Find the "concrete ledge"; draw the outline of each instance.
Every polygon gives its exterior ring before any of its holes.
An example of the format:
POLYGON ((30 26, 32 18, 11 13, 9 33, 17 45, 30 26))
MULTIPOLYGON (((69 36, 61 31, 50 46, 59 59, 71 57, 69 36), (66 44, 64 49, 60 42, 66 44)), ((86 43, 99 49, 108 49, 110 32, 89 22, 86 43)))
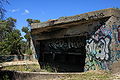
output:
POLYGON ((18 61, 6 62, 0 64, 0 67, 11 66, 24 65, 34 64, 38 64, 39 66, 39 63, 37 62, 29 61, 25 60, 27 61, 18 61))
POLYGON ((55 73, 41 72, 27 72, 13 71, 0 71, 0 80, 3 80, 4 77, 6 77, 10 79, 11 80, 63 80, 67 78, 67 79, 73 76, 80 75, 84 75, 81 73, 55 73))
POLYGON ((73 16, 65 17, 59 19, 55 19, 44 22, 38 23, 34 23, 30 26, 32 26, 31 29, 35 29, 49 26, 54 26, 52 25, 67 23, 77 21, 83 21, 87 20, 96 19, 108 17, 112 15, 119 15, 120 11, 120 10, 114 9, 115 8, 111 8, 107 9, 104 9, 96 11, 86 13, 73 16))

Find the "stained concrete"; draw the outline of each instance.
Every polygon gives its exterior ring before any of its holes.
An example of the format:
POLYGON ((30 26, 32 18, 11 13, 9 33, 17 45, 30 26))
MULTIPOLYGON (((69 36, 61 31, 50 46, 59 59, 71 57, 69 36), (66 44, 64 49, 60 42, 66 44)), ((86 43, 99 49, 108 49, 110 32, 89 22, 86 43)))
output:
MULTIPOLYGON (((44 61, 45 58, 49 60, 49 57, 53 58, 49 61, 53 60, 52 63, 54 64, 54 59, 58 56, 55 55, 59 54, 62 55, 64 54, 68 56, 69 56, 70 52, 69 50, 73 50, 73 55, 76 55, 77 51, 82 54, 78 54, 80 55, 85 55, 81 57, 84 59, 85 57, 85 66, 81 66, 85 68, 85 70, 83 71, 100 69, 105 70, 110 70, 111 68, 110 64, 111 65, 115 65, 113 63, 119 59, 120 59, 120 55, 119 57, 120 51, 120 44, 119 37, 120 33, 118 29, 119 29, 120 21, 120 11, 119 9, 109 8, 110 9, 106 9, 95 11, 82 14, 73 16, 65 17, 57 19, 49 20, 45 22, 37 23, 33 23, 31 26, 31 34, 32 40, 30 41, 34 44, 31 44, 33 51, 37 55, 39 63, 45 62, 46 65, 45 59, 44 61), (86 41, 85 42, 81 48, 78 45, 80 41, 82 44, 82 41, 86 41), (82 51, 82 49, 84 49, 82 53, 79 51, 78 51, 78 49, 82 51), (69 38, 74 38, 77 40, 72 40, 69 38), (47 57, 46 53, 47 54, 51 55, 49 56, 47 57), (76 38, 78 37, 79 39, 76 38), (68 39, 70 40, 65 40, 68 39)), ((63 58, 58 57, 58 59, 60 59, 61 60, 63 58)), ((67 60, 63 59, 65 63, 67 60)), ((59 61, 57 60, 55 60, 55 61, 59 61)), ((49 64, 49 62, 46 63, 49 64)), ((79 59, 78 62, 80 61, 79 59)))

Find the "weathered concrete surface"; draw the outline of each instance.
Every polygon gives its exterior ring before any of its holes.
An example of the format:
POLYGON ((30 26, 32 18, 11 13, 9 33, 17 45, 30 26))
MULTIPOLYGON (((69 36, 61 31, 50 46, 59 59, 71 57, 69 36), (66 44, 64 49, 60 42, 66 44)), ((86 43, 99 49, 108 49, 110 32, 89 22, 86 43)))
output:
POLYGON ((0 55, 0 62, 7 62, 14 61, 25 60, 29 60, 33 61, 35 58, 34 59, 32 55, 0 55))
POLYGON ((67 79, 72 76, 78 75, 82 75, 82 73, 56 73, 42 72, 27 72, 13 71, 0 71, 0 80, 8 79, 11 80, 59 80, 66 79, 67 77, 67 79))
POLYGON ((112 75, 110 75, 103 71, 92 71, 84 73, 51 73, 37 72, 26 72, 12 71, 0 71, 0 80, 87 80, 91 79, 92 80, 114 80, 110 77, 112 77, 112 75))
POLYGON ((38 64, 39 66, 39 63, 34 61, 31 61, 25 60, 23 61, 16 61, 8 62, 0 63, 1 67, 10 66, 25 65, 34 64, 38 64))
POLYGON ((76 63, 74 61, 79 62, 79 64, 81 60, 76 57, 79 57, 74 54, 79 53, 83 54, 80 57, 83 61, 85 57, 85 66, 83 66, 85 69, 85 71, 92 70, 100 69, 105 70, 111 70, 111 66, 109 65, 114 65, 113 63, 120 59, 120 11, 119 9, 115 9, 111 8, 109 9, 105 9, 97 11, 90 12, 74 16, 66 17, 60 19, 52 20, 45 22, 41 23, 37 23, 30 25, 32 26, 31 35, 33 43, 35 48, 35 52, 36 52, 38 56, 39 62, 43 61, 44 62, 46 57, 46 62, 48 59, 48 64, 50 60, 51 61, 54 62, 55 60, 57 61, 61 60, 61 62, 71 62, 76 63), (63 54, 68 54, 66 55, 70 57, 65 57, 63 54), (83 45, 78 45, 81 43, 83 43, 83 45), (69 55, 71 54, 71 51, 73 55, 69 55), (75 57, 73 58, 72 56, 74 55, 75 57), (61 55, 61 59, 60 57, 61 55))
MULTIPOLYGON (((79 21, 83 23, 90 20, 94 20, 102 18, 104 18, 114 15, 119 15, 119 13, 120 11, 116 9, 112 8, 108 8, 110 9, 106 9, 90 12, 86 13, 74 16, 64 17, 66 18, 52 20, 45 22, 39 23, 35 23, 31 25, 33 27, 30 29, 34 30, 40 28, 39 31, 44 31, 44 29, 48 29, 54 27, 52 26, 56 27, 58 27, 54 25, 58 25, 62 24, 60 25, 73 22, 79 21), (53 27, 50 27, 51 26, 53 27)), ((62 25, 61 27, 63 27, 62 25)))
POLYGON ((119 60, 113 63, 113 65, 111 65, 111 69, 112 73, 116 73, 120 72, 120 58, 119 60))

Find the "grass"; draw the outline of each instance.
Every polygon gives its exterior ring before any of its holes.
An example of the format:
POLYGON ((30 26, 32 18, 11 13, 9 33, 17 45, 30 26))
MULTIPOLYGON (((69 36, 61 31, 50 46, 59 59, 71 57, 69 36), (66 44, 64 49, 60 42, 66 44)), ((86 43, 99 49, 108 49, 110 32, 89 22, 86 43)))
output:
POLYGON ((36 64, 32 64, 30 65, 25 65, 13 66, 9 66, 3 67, 3 70, 10 70, 19 71, 23 71, 36 72, 40 71, 40 66, 36 64))
MULTIPOLYGON (((46 75, 46 79, 43 79, 44 80, 114 80, 113 77, 113 76, 110 72, 102 71, 87 71, 89 72, 77 73, 79 74, 74 73, 76 74, 72 74, 66 73, 68 74, 57 75, 57 74, 56 72, 56 76, 52 77, 53 76, 49 76, 49 75, 50 74, 46 75)), ((32 79, 30 80, 39 80, 40 78, 41 77, 37 76, 32 79)), ((118 77, 117 79, 119 80, 118 77)), ((42 80, 42 79, 41 79, 41 80, 42 80)))
MULTIPOLYGON (((94 70, 96 71, 91 71, 85 72, 78 74, 65 74, 64 77, 57 79, 59 78, 56 79, 52 79, 55 80, 114 80, 112 79, 116 76, 113 76, 110 72, 99 70, 94 70)), ((7 70, 22 71, 37 72, 46 72, 46 70, 41 70, 39 65, 35 64, 31 64, 33 65, 26 65, 12 66, 8 66, 3 68, 3 70, 7 70)), ((36 78, 35 80, 37 80, 36 78)))
POLYGON ((114 80, 110 77, 112 77, 112 74, 110 72, 100 71, 87 71, 89 72, 85 72, 77 75, 70 75, 65 79, 60 79, 63 80, 114 80))

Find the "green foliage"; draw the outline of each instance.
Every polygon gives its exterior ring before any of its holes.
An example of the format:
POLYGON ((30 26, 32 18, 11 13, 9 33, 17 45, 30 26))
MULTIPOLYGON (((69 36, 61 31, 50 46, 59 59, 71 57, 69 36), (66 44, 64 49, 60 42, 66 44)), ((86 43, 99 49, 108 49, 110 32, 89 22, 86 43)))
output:
POLYGON ((39 23, 40 21, 39 20, 27 19, 26 21, 28 22, 28 26, 27 27, 23 27, 22 29, 22 33, 23 31, 25 33, 24 37, 27 41, 26 45, 27 47, 26 51, 25 49, 25 54, 27 54, 31 55, 32 53, 32 51, 30 49, 30 42, 31 38, 30 33, 30 29, 31 23, 39 23))
POLYGON ((25 34, 24 37, 27 41, 28 50, 30 47, 30 38, 31 40, 30 33, 30 29, 27 27, 23 27, 22 30, 25 34))
POLYGON ((25 54, 32 55, 32 50, 30 49, 26 49, 25 54))
POLYGON ((28 33, 29 32, 29 28, 27 27, 23 27, 22 30, 23 32, 28 33))
POLYGON ((22 39, 20 43, 21 45, 21 51, 24 55, 27 49, 27 42, 23 40, 22 39))
POLYGON ((64 19, 68 17, 66 16, 61 16, 63 17, 59 17, 59 19, 64 19))
POLYGON ((33 20, 33 23, 40 23, 40 20, 33 20))
POLYGON ((24 37, 29 43, 30 39, 30 29, 27 27, 23 27, 22 30, 25 34, 26 33, 24 37))
POLYGON ((2 41, 0 43, 0 48, 1 54, 5 55, 8 54, 21 54, 20 50, 21 48, 21 41, 23 38, 21 36, 20 31, 16 29, 17 30, 13 30, 13 31, 8 33, 7 35, 6 33, 6 38, 2 41))
POLYGON ((2 69, 5 70, 12 70, 19 71, 23 71, 36 72, 40 71, 40 66, 37 64, 30 64, 28 65, 27 63, 26 65, 22 65, 14 66, 7 66, 2 69))
POLYGON ((40 20, 29 19, 25 20, 28 22, 28 26, 32 25, 30 24, 33 23, 40 23, 40 20))
POLYGON ((13 54, 22 55, 22 51, 23 53, 22 49, 23 51, 22 46, 25 46, 25 44, 23 44, 23 40, 22 42, 23 37, 21 37, 21 34, 19 30, 17 29, 15 29, 15 24, 17 20, 16 19, 9 17, 11 18, 8 18, 5 20, 0 21, 1 25, 0 23, 0 55, 5 55, 9 54, 7 55, 13 54))
POLYGON ((55 72, 55 71, 52 66, 49 65, 49 64, 45 64, 47 65, 44 65, 44 70, 46 70, 48 72, 55 72))
MULTIPOLYGON (((0 23, 0 55, 14 55, 12 54, 20 55, 27 54, 31 55, 32 53, 32 51, 30 49, 30 39, 31 39, 30 35, 30 31, 29 27, 24 27, 23 26, 22 31, 26 33, 24 36, 24 38, 28 41, 23 41, 23 37, 21 35, 20 30, 19 30, 15 28, 17 26, 15 25, 17 20, 13 18, 10 17, 5 20, 1 20, 0 23)), ((35 20, 30 19, 26 20, 30 23, 33 22, 40 22, 39 20, 35 20)))
POLYGON ((3 80, 10 80, 8 75, 6 73, 3 77, 3 80))
POLYGON ((28 24, 31 24, 32 23, 32 19, 27 19, 26 22, 27 20, 28 24))

